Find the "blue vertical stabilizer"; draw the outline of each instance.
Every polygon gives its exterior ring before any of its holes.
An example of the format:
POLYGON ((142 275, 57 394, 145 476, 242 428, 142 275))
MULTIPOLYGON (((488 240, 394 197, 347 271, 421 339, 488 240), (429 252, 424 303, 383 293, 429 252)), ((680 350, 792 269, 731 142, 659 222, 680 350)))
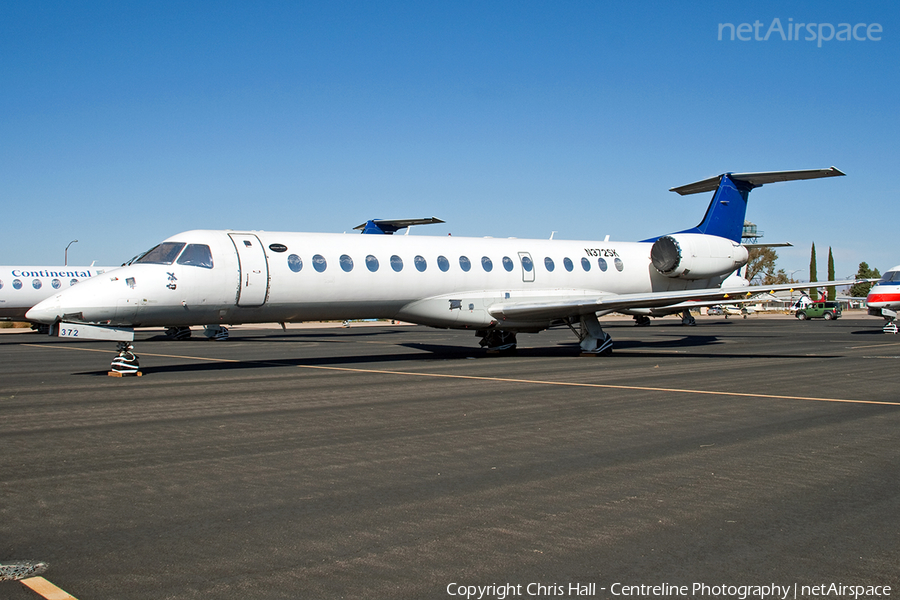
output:
POLYGON ((697 226, 677 233, 698 233, 722 237, 740 243, 742 236, 744 222, 747 208, 749 191, 759 186, 746 181, 735 181, 730 174, 723 174, 701 223, 697 226))
MULTIPOLYGON (((681 195, 685 195, 716 190, 701 223, 696 227, 674 233, 695 233, 718 236, 740 243, 742 239, 743 228, 747 207, 749 191, 768 183, 838 176, 844 176, 842 172, 834 167, 824 169, 744 173, 728 173, 671 189, 681 195)), ((654 242, 658 237, 643 241, 654 242)))

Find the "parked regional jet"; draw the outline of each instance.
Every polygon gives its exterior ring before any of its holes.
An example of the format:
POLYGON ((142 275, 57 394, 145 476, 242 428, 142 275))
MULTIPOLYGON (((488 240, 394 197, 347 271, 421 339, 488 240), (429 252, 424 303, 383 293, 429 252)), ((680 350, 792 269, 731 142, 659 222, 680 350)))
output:
MULTIPOLYGON (((376 318, 395 319, 441 328, 472 329, 487 349, 502 350, 515 348, 517 333, 541 331, 555 325, 566 325, 579 337, 582 353, 607 354, 613 345, 597 316, 620 310, 671 306, 690 300, 722 300, 739 293, 719 286, 728 276, 748 261, 748 251, 740 244, 749 191, 767 183, 844 175, 833 167, 826 169, 755 173, 728 173, 671 190, 683 194, 715 191, 702 221, 697 227, 637 242, 583 241, 306 233, 196 230, 172 236, 123 268, 50 297, 28 312, 28 318, 55 326, 59 336, 120 341, 120 353, 112 368, 126 372, 138 369, 131 348, 134 327, 223 323, 279 322, 376 318)), ((739 294, 790 289, 791 285, 742 287, 739 294)))
POLYGON ((92 265, 87 267, 81 266, 32 267, 26 266, 10 266, 0 267, 0 320, 13 321, 26 321, 26 314, 28 310, 54 293, 68 288, 81 281, 103 273, 117 267, 97 267, 92 265))
POLYGON ((885 333, 898 333, 897 319, 900 308, 900 264, 887 271, 876 284, 872 286, 867 296, 866 302, 868 307, 868 314, 875 316, 883 316, 886 321, 884 328, 885 333))

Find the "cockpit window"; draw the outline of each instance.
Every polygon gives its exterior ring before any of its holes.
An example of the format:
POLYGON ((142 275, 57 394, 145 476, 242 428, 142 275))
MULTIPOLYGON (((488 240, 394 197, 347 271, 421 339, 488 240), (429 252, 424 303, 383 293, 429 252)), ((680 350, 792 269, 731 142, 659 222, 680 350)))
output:
POLYGON ((879 283, 892 282, 900 282, 900 271, 889 271, 883 275, 879 283))
POLYGON ((172 264, 185 245, 184 243, 172 242, 165 242, 155 247, 136 260, 135 263, 154 264, 172 264))
POLYGON ((201 267, 209 269, 213 268, 213 260, 209 246, 202 244, 188 244, 184 251, 177 260, 177 264, 195 266, 201 267))

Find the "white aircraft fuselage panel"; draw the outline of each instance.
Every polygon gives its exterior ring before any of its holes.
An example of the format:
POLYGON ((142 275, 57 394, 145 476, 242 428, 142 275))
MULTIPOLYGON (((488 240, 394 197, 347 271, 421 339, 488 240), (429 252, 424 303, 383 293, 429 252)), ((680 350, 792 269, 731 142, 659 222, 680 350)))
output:
MULTIPOLYGON (((62 320, 125 326, 167 326, 375 318, 398 319, 444 328, 482 328, 498 324, 491 312, 492 305, 519 301, 546 302, 592 298, 611 294, 713 288, 746 260, 746 251, 735 243, 735 256, 722 258, 720 274, 704 279, 677 279, 660 274, 649 262, 652 243, 374 235, 194 230, 171 237, 166 242, 209 246, 213 267, 184 264, 132 264, 83 283, 44 302, 28 315, 43 322, 62 320)), ((503 322, 505 329, 536 330, 548 326, 548 319, 503 322)))

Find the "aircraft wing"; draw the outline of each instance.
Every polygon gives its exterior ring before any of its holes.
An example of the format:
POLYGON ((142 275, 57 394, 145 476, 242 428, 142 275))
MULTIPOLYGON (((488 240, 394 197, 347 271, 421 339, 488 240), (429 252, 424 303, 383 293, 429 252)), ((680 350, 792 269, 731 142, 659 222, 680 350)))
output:
POLYGON ((799 284, 783 284, 764 286, 750 286, 738 288, 718 288, 625 294, 615 294, 587 296, 580 298, 568 298, 557 301, 539 301, 501 302, 493 305, 488 309, 491 315, 499 319, 520 320, 528 321, 533 320, 558 319, 599 312, 611 312, 623 309, 667 307, 691 301, 727 301, 734 302, 762 293, 786 290, 826 287, 856 284, 864 280, 851 279, 836 281, 812 282, 807 285, 799 284))

